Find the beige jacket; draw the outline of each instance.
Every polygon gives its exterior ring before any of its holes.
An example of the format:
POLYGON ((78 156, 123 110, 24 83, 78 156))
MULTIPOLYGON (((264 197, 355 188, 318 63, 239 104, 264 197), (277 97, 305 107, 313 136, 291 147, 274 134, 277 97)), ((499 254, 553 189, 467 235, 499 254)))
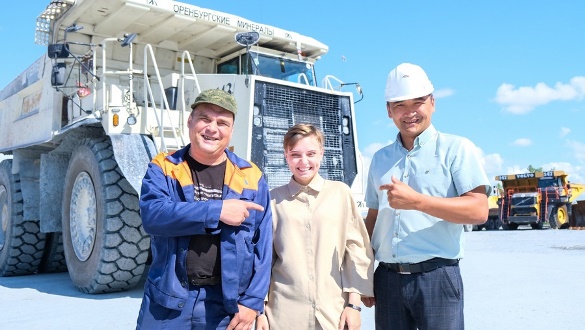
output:
POLYGON ((365 296, 373 296, 373 254, 364 222, 356 207, 349 187, 342 182, 325 180, 318 174, 308 186, 302 186, 291 178, 289 184, 271 190, 271 204, 273 215, 274 250, 271 282, 266 309, 266 313, 271 329, 336 329, 342 312, 347 302, 349 292, 355 292, 365 296))

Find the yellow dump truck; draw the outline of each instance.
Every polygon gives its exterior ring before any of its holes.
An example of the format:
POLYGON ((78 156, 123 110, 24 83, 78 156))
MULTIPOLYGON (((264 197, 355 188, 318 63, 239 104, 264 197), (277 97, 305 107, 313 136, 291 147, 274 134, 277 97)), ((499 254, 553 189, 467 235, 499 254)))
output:
POLYGON ((495 179, 502 182, 503 194, 500 204, 500 218, 502 222, 502 227, 507 230, 515 230, 520 225, 529 225, 534 229, 542 229, 546 223, 553 229, 569 228, 569 218, 572 211, 573 201, 585 191, 585 185, 572 183, 568 179, 568 174, 560 170, 549 171, 504 175, 497 176, 495 179))
POLYGON ((480 231, 485 228, 487 230, 498 230, 502 225, 500 218, 500 212, 499 208, 501 197, 501 189, 493 185, 491 194, 488 198, 489 211, 487 220, 484 224, 478 225, 464 225, 465 231, 480 231))

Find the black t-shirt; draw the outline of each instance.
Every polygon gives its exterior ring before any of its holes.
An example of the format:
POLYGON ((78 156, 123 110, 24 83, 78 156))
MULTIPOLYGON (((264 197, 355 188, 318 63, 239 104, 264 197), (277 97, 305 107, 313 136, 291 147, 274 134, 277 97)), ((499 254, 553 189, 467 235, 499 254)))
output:
MULTIPOLYGON (((187 273, 192 284, 203 285, 215 284, 219 283, 221 274, 220 243, 220 239, 219 235, 205 234, 191 236, 187 258, 187 273)), ((187 153, 186 160, 191 170, 194 184, 194 201, 222 200, 222 191, 226 167, 226 161, 214 166, 201 164, 194 159, 187 153)))

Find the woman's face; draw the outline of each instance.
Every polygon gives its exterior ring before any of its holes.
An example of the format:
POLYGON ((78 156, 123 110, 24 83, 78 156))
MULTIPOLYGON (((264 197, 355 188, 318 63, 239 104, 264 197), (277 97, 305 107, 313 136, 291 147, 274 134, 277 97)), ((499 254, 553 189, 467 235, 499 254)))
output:
POLYGON ((295 181, 302 185, 308 185, 316 174, 318 173, 324 152, 322 147, 315 136, 306 136, 298 141, 296 144, 285 151, 285 158, 295 181))

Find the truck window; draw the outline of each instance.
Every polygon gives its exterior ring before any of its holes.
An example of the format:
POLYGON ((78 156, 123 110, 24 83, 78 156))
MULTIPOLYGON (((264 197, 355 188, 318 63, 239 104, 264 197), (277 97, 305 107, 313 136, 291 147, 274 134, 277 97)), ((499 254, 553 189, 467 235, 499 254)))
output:
POLYGON ((218 65, 217 69, 217 73, 220 74, 239 74, 239 65, 240 57, 236 57, 232 59, 222 63, 218 65))
POLYGON ((269 55, 256 52, 249 52, 249 54, 244 54, 217 65, 217 73, 222 74, 246 74, 250 73, 256 75, 297 83, 301 83, 307 85, 316 86, 315 76, 312 64, 307 62, 292 60, 287 58, 269 55), (247 64, 240 70, 240 61, 247 64))

